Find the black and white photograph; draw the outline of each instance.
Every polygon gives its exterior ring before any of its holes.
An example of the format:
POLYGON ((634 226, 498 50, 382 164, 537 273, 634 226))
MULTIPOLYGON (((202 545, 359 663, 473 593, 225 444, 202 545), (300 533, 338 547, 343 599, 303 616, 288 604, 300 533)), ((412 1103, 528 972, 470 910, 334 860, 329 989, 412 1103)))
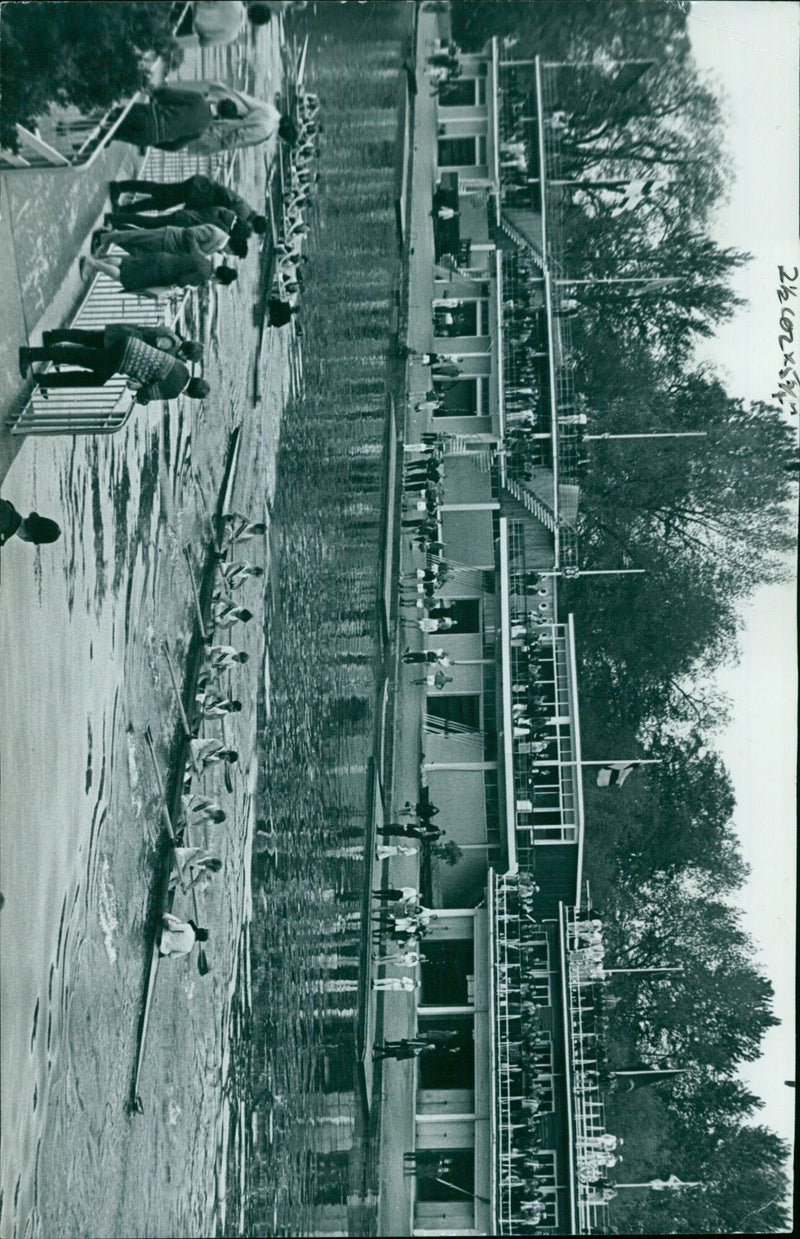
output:
POLYGON ((800 4, 792 0, 8 0, 0 5, 0 1228, 1 1239, 145 1239, 791 1233, 794 1227, 798 481, 800 477, 800 4))

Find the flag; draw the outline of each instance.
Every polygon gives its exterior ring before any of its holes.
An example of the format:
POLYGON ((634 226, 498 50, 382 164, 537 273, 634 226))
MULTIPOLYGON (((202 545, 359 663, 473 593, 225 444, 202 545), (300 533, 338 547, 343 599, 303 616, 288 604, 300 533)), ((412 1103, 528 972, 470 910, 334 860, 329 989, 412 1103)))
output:
POLYGON ((684 1069, 651 1068, 645 1067, 643 1068, 614 1070, 612 1074, 617 1084, 618 1091, 633 1091, 634 1089, 660 1083, 682 1073, 684 1069))
POLYGON ((676 1189, 685 1186, 693 1186, 693 1184, 685 1184, 679 1178, 673 1174, 666 1180, 655 1179, 649 1184, 654 1191, 661 1191, 669 1189, 676 1189))
POLYGON ((623 762, 611 763, 607 766, 600 769, 597 776, 597 787, 617 786, 621 787, 631 772, 641 764, 634 761, 632 762, 623 762))

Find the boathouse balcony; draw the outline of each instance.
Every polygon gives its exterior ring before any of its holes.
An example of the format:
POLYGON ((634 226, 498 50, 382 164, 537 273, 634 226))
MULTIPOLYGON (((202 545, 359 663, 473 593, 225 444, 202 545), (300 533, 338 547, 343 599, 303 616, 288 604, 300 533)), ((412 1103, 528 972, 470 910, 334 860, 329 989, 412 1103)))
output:
POLYGON ((608 1227, 608 1205, 593 1165, 607 1133, 601 1085, 609 1079, 605 1047, 606 981, 597 955, 603 948, 596 944, 601 935, 575 906, 563 905, 559 912, 559 935, 562 966, 562 999, 566 1050, 566 1071, 570 1130, 571 1166, 577 1228, 573 1233, 595 1233, 608 1227), (593 955, 590 944, 596 942, 593 955))
POLYGON ((530 888, 521 874, 500 875, 491 871, 486 902, 490 919, 490 989, 492 1190, 494 1234, 569 1233, 573 1185, 569 1144, 568 1103, 565 1087, 565 1048, 557 923, 553 920, 537 921, 530 912, 530 888))
POLYGON ((503 775, 499 782, 504 799, 509 865, 532 873, 540 889, 536 909, 553 911, 559 900, 573 900, 579 885, 583 835, 583 796, 575 647, 572 617, 565 624, 554 622, 548 611, 554 605, 551 576, 542 596, 539 583, 546 579, 526 569, 518 548, 525 543, 519 524, 500 518, 500 627, 498 716, 501 721, 503 775))

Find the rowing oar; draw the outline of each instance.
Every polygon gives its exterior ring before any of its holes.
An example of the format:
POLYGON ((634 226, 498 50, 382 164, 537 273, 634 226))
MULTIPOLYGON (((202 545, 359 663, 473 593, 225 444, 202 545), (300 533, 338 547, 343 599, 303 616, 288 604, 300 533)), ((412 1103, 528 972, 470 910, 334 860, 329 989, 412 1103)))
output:
MULTIPOLYGON (((196 893, 191 885, 187 887, 177 853, 177 845, 172 824, 167 807, 165 791, 160 769, 154 747, 151 732, 148 724, 145 734, 154 767, 154 771, 161 804, 161 810, 175 850, 175 860, 184 893, 191 889, 195 916, 199 920, 196 897, 196 893)), ((205 975, 211 970, 203 947, 198 944, 198 970, 201 976, 205 975)))
POLYGON ((163 821, 169 835, 175 855, 175 861, 182 889, 186 892, 188 887, 181 864, 177 855, 177 841, 167 806, 160 769, 155 751, 150 725, 148 724, 145 730, 144 735, 152 759, 160 800, 160 809, 163 821))
POLYGON ((175 669, 167 641, 163 641, 163 648, 167 663, 170 677, 175 695, 182 722, 184 732, 187 739, 192 739, 194 735, 189 723, 184 707, 175 669))
POLYGON ((195 473, 194 478, 197 485, 199 496, 210 525, 211 539, 213 549, 218 556, 223 556, 223 548, 216 535, 216 531, 214 527, 214 518, 210 511, 206 497, 197 477, 195 473))
POLYGON ((196 611, 201 637, 204 642, 208 639, 203 618, 200 601, 188 547, 184 547, 184 553, 187 563, 196 611))

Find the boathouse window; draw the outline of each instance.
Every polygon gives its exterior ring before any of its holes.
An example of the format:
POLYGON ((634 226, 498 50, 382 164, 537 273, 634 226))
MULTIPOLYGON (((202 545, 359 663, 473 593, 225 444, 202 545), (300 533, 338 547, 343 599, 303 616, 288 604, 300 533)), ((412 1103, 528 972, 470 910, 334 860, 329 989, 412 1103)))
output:
POLYGON ((471 1005, 471 980, 474 973, 474 940, 470 939, 424 940, 421 949, 424 959, 421 968, 421 1006, 460 1007, 471 1005))
POLYGON ((463 79, 443 84, 440 88, 438 100, 440 108, 454 108, 480 106, 486 106, 486 78, 463 78, 463 79))
POLYGON ((447 599, 452 604, 446 615, 455 622, 453 627, 448 630, 449 635, 457 634, 476 633, 480 632, 480 598, 447 599))
POLYGON ((435 1202, 456 1201, 460 1203, 464 1201, 464 1193, 473 1196, 475 1185, 474 1151, 449 1147, 436 1150, 418 1150, 416 1158, 417 1169, 415 1179, 417 1201, 435 1202), (446 1157, 451 1163, 445 1174, 437 1176, 436 1171, 441 1159, 446 1157))
POLYGON ((434 380, 435 395, 443 397, 443 405, 432 415, 437 417, 489 416, 489 403, 488 376, 470 376, 444 380, 434 380))
POLYGON ((419 1087, 426 1089, 468 1089, 474 1087, 475 1067, 474 1015, 452 1015, 448 1017, 420 1017, 418 1024, 418 1036, 423 1037, 429 1032, 456 1034, 451 1042, 431 1052, 422 1054, 418 1059, 419 1087))
POLYGON ((457 299, 449 303, 443 299, 433 303, 434 335, 442 338, 487 336, 489 332, 488 298, 457 299))
POLYGON ((472 135, 465 137, 440 137, 438 145, 438 164, 440 169, 450 168, 483 166, 487 163, 487 140, 485 135, 472 135))
POLYGON ((426 703, 426 730, 446 734, 455 735, 465 732, 478 732, 480 724, 480 694, 442 694, 428 697, 426 703))

